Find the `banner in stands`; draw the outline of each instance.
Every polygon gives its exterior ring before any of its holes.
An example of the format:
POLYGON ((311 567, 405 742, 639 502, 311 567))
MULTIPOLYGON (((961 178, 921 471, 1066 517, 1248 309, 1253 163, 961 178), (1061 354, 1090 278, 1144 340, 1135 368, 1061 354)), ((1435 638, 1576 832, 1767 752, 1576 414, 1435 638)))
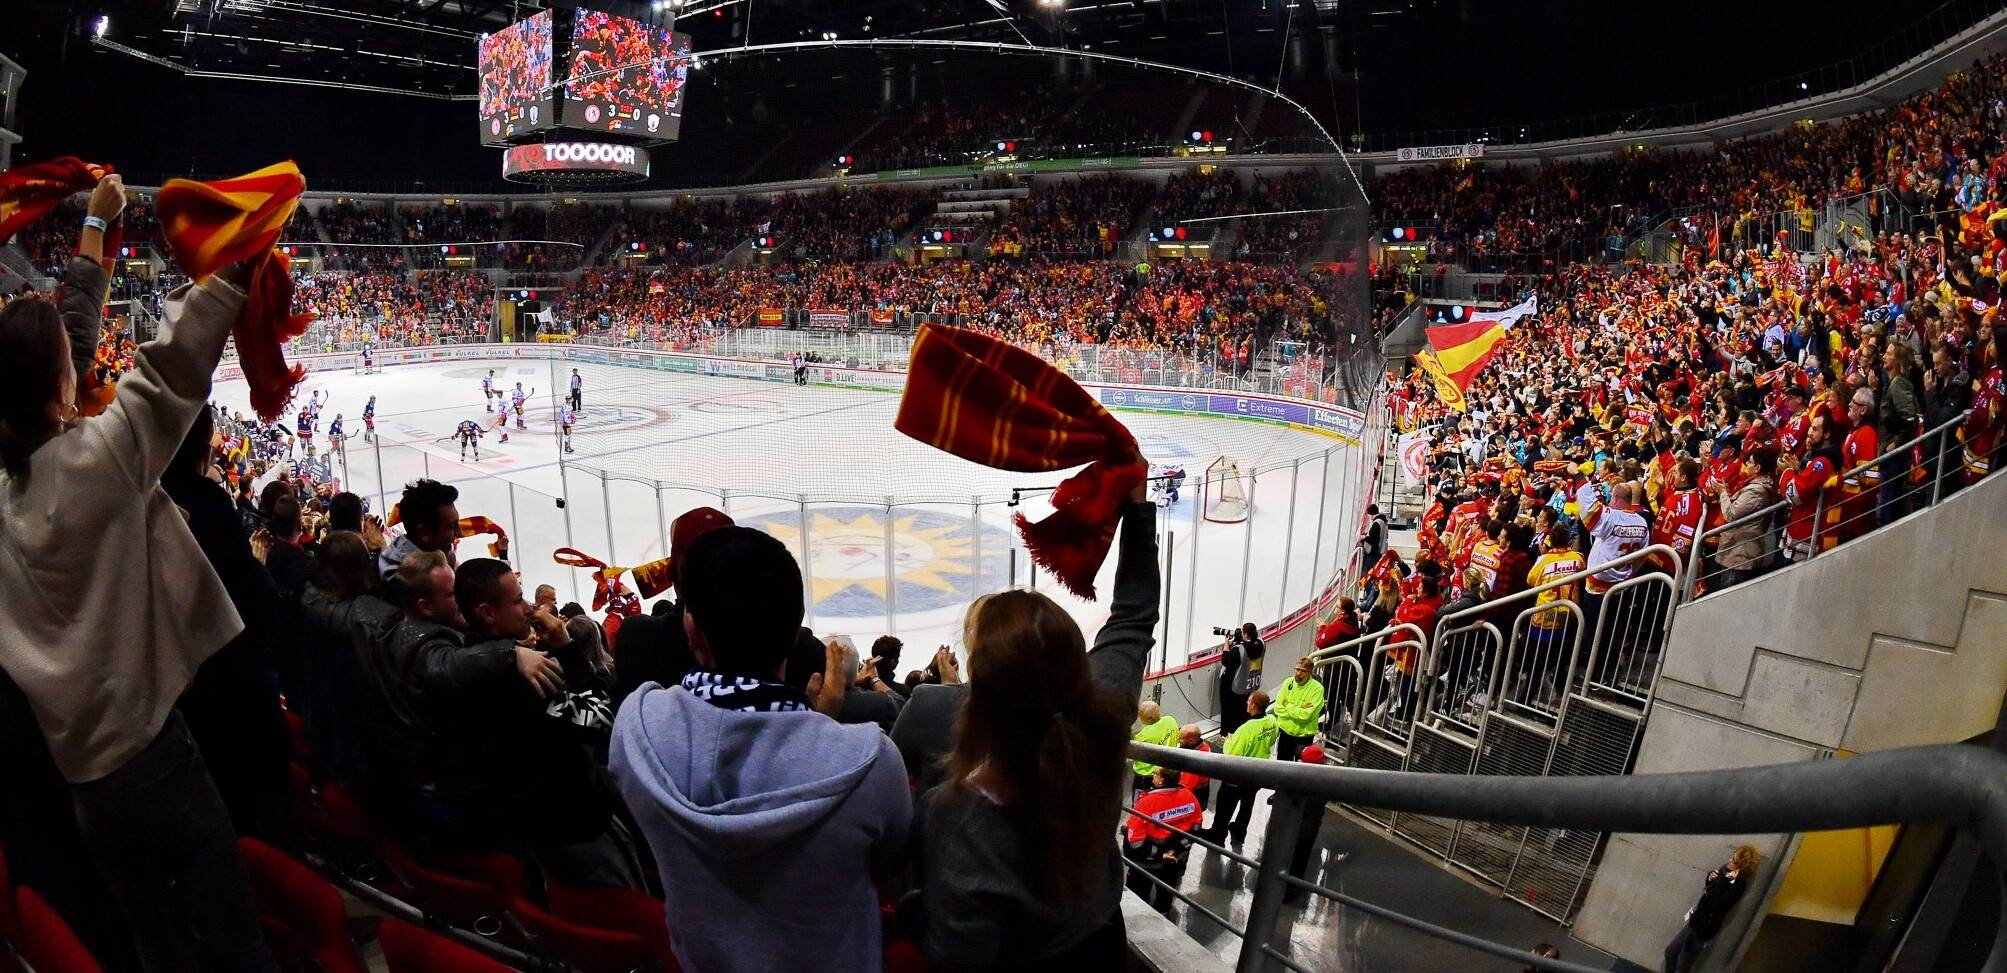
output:
POLYGON ((870 318, 873 324, 879 326, 891 326, 895 321, 895 315, 890 309, 881 309, 871 312, 870 318))
POLYGON ((826 309, 810 309, 809 314, 809 322, 812 327, 841 328, 847 326, 850 320, 848 313, 842 310, 826 309))
POLYGON ((1408 147, 1398 149, 1396 153, 1398 163, 1419 162, 1483 158, 1485 146, 1481 143, 1465 143, 1467 144, 1408 147))
POLYGON ((784 322, 784 314, 779 308, 759 308, 756 317, 756 321, 759 326, 772 327, 781 326, 784 322))

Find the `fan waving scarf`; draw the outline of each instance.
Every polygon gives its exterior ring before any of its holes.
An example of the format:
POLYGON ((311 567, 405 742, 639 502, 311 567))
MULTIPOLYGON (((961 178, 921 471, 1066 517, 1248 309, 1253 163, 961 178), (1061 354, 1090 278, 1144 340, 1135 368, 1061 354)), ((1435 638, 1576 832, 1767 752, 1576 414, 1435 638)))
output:
POLYGON ((267 421, 279 416, 305 371, 285 362, 282 345, 303 332, 314 316, 290 313, 293 287, 288 260, 274 248, 304 189, 304 178, 292 162, 282 162, 239 177, 207 183, 181 179, 169 180, 158 194, 157 209, 164 236, 183 270, 199 283, 231 263, 255 260, 245 303, 233 327, 233 335, 254 410, 267 421))
MULTIPOLYGON (((89 191, 105 176, 112 172, 111 167, 84 162, 72 155, 45 162, 15 167, 0 174, 0 245, 73 194, 89 191)), ((102 381, 97 368, 79 376, 78 403, 80 415, 99 415, 110 404, 114 391, 112 385, 102 381)), ((104 233, 100 262, 109 270, 122 242, 123 221, 115 221, 104 233)), ((101 304, 109 294, 99 294, 94 296, 101 304)), ((111 340, 110 352, 116 353, 116 339, 111 340)), ((101 345, 100 356, 108 350, 101 345)))
MULTIPOLYGON (((499 557, 507 541, 506 533, 501 526, 485 516, 476 515, 459 519, 456 524, 457 538, 487 535, 497 538, 488 545, 490 556, 499 557)), ((386 519, 386 526, 397 526, 401 521, 401 513, 398 505, 393 505, 390 510, 386 519)))
POLYGON ((1055 512, 1035 525, 1020 513, 1015 521, 1034 562, 1048 569, 1070 592, 1089 600, 1095 599, 1093 581, 1110 548, 1123 501, 1148 474, 1133 435, 1089 393, 1054 366, 1015 346, 969 331, 931 324, 921 327, 913 348, 909 376, 894 426, 899 432, 949 453, 994 468, 1018 472, 1050 472, 1087 464, 1086 468, 1060 484, 1050 498, 1055 512))
POLYGON ((629 571, 633 572, 636 588, 642 597, 652 597, 670 587, 673 580, 669 570, 670 561, 666 558, 653 561, 632 568, 610 565, 602 560, 572 548, 558 548, 552 553, 556 563, 570 567, 594 569, 595 590, 592 611, 602 610, 619 588, 621 576, 629 571))
MULTIPOLYGON (((0 245, 72 194, 91 190, 101 178, 112 171, 109 167, 83 162, 72 155, 45 162, 14 167, 0 174, 0 245)), ((106 257, 116 252, 116 241, 107 239, 106 257)))

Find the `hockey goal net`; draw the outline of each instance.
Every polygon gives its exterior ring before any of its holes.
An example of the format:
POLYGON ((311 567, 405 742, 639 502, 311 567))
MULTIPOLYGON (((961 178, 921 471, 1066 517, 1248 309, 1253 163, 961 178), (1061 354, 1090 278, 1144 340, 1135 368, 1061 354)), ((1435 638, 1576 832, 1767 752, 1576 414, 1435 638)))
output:
POLYGON ((1218 523, 1238 523, 1248 520, 1249 505, 1244 476, 1236 460, 1228 456, 1220 456, 1207 466, 1201 487, 1203 517, 1208 521, 1218 523))

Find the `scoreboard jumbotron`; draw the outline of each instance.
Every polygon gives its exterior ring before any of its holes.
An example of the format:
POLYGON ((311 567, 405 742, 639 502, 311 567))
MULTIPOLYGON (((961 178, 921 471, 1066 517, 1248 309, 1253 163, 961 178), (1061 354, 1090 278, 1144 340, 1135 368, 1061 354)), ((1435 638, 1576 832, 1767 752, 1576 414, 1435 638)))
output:
POLYGON ((646 147, 677 140, 692 57, 690 37, 666 27, 610 13, 583 8, 544 11, 478 40, 479 121, 482 144, 510 148, 504 155, 504 178, 554 186, 600 185, 645 179, 648 172, 646 147))

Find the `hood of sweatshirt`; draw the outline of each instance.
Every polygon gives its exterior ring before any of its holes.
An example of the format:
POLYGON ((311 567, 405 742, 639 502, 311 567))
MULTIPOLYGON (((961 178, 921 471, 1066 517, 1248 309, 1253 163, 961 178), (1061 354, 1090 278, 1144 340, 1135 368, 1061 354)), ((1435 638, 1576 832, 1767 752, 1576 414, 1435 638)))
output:
POLYGON ((729 857, 757 856, 817 828, 860 786, 887 747, 876 724, 843 725, 817 712, 738 712, 717 707, 678 687, 665 689, 650 682, 628 697, 617 716, 611 762, 632 807, 637 789, 652 797, 653 809, 634 808, 643 821, 659 812, 659 822, 713 854, 729 857))

